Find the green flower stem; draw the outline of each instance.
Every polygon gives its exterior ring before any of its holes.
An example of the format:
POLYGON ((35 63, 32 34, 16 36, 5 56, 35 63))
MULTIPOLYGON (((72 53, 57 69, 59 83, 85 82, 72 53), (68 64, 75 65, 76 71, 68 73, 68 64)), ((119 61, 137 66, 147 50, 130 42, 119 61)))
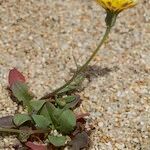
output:
POLYGON ((43 133, 47 133, 51 131, 50 129, 44 130, 30 130, 32 131, 28 130, 24 130, 14 129, 3 128, 0 128, 0 132, 5 132, 14 133, 18 134, 23 132, 26 133, 32 134, 43 133))
POLYGON ((52 96, 57 95, 57 93, 66 87, 71 83, 72 83, 77 76, 82 72, 83 72, 94 57, 96 55, 100 48, 103 44, 107 38, 110 32, 112 26, 107 26, 107 28, 104 35, 102 39, 95 50, 94 51, 90 57, 85 63, 85 64, 82 65, 76 72, 71 79, 62 86, 54 91, 54 92, 48 94, 42 97, 41 99, 47 99, 51 97, 52 96))
POLYGON ((105 20, 107 26, 112 27, 115 25, 117 17, 119 13, 108 11, 107 10, 107 14, 105 20))

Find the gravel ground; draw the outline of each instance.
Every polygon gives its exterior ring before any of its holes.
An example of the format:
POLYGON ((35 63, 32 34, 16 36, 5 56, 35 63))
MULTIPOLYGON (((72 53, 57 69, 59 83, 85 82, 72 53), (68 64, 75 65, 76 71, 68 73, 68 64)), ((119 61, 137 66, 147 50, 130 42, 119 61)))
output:
MULTIPOLYGON (((56 88, 63 84, 72 74, 70 70, 75 68, 73 56, 75 56, 79 64, 83 64, 96 46, 105 29, 105 11, 92 0, 0 0, 0 94, 0 117, 14 114, 17 108, 15 103, 11 101, 6 90, 8 73, 11 68, 16 67, 26 75, 29 84, 34 93, 40 98, 43 94, 56 88)), ((94 65, 93 70, 95 76, 90 77, 90 82, 86 82, 86 88, 80 94, 84 101, 80 109, 81 111, 90 112, 90 116, 89 120, 96 128, 91 137, 92 143, 90 150, 150 150, 150 60, 150 11, 150 0, 141 0, 140 3, 136 8, 124 11, 119 16, 116 25, 113 29, 110 37, 99 53, 92 62, 91 65, 94 65)), ((12 146, 16 141, 15 137, 10 136, 0 137, 0 150, 10 150, 12 146)), ((20 112, 23 110, 20 107, 20 112)))

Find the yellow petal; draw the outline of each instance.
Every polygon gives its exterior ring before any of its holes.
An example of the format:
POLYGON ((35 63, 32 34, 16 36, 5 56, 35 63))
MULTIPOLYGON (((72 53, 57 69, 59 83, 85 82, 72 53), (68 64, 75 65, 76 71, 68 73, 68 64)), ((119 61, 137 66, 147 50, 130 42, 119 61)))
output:
POLYGON ((103 8, 112 12, 117 12, 118 13, 125 9, 135 6, 138 2, 138 0, 96 0, 103 8))

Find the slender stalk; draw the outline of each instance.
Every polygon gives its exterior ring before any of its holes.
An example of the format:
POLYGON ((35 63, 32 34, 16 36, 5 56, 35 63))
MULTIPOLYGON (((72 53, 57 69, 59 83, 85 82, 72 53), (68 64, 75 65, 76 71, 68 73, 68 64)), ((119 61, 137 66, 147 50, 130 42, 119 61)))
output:
POLYGON ((88 65, 97 53, 98 52, 100 48, 103 44, 107 38, 110 32, 111 28, 111 26, 107 26, 105 33, 102 39, 95 50, 94 51, 90 57, 85 63, 85 64, 82 65, 72 77, 71 79, 62 86, 51 93, 48 94, 42 97, 41 99, 46 99, 50 98, 50 97, 55 95, 60 91, 66 87, 71 83, 72 83, 77 76, 83 71, 85 70, 88 65))
POLYGON ((18 133, 16 134, 22 133, 22 132, 31 134, 42 133, 46 133, 52 131, 50 129, 44 130, 26 130, 12 129, 4 128, 0 128, 0 132, 5 132, 14 133, 18 133))
POLYGON ((4 132, 15 133, 21 133, 21 130, 15 129, 10 129, 4 128, 0 128, 0 132, 4 132))

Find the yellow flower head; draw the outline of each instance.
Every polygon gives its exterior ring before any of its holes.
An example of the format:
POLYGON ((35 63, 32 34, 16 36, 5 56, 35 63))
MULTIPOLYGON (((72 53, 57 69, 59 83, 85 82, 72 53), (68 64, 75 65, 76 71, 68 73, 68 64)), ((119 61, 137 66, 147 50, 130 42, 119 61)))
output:
POLYGON ((125 9, 135 6, 137 4, 138 0, 96 0, 102 7, 108 11, 115 13, 118 13, 125 9))

